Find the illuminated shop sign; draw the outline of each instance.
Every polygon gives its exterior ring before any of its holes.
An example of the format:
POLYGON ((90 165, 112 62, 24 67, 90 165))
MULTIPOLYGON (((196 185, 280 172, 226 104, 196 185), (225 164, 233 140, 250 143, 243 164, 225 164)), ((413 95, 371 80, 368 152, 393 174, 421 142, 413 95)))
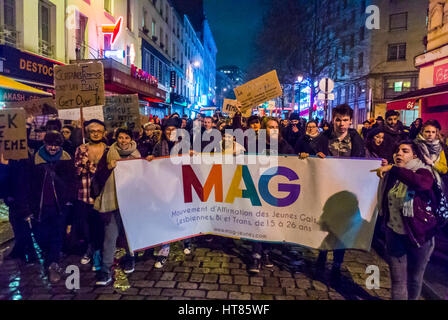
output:
POLYGON ((121 17, 119 17, 119 18, 115 25, 103 25, 101 26, 103 35, 104 34, 110 34, 112 35, 111 40, 111 44, 112 46, 115 42, 121 30, 123 18, 121 17))
POLYGON ((158 80, 157 78, 142 70, 138 68, 134 65, 131 65, 131 76, 142 81, 144 81, 147 83, 149 83, 156 86, 158 85, 158 80))

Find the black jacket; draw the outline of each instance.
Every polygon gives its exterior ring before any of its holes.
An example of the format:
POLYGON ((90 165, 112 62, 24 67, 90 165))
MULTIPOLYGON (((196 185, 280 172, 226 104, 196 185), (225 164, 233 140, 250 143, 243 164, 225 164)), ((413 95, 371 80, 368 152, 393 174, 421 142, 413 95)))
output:
POLYGON ((305 134, 298 139, 296 144, 295 147, 295 153, 298 154, 302 153, 306 153, 310 155, 315 155, 320 152, 326 153, 324 151, 329 148, 328 147, 328 139, 325 139, 322 134, 314 138, 311 137, 305 134))
POLYGON ((290 144, 288 145, 295 146, 296 144, 298 139, 305 134, 305 130, 300 126, 300 122, 297 126, 298 130, 298 132, 293 132, 293 125, 290 125, 283 130, 282 133, 283 138, 290 144))
POLYGON ((52 163, 47 162, 36 152, 34 159, 34 165, 32 169, 32 177, 31 181, 32 189, 32 193, 30 199, 32 212, 39 221, 41 219, 42 207, 46 200, 44 197, 54 197, 56 201, 56 206, 60 212, 64 210, 64 206, 69 202, 73 202, 76 198, 76 178, 73 160, 68 153, 64 152, 63 153, 60 160, 52 163), (45 187, 49 185, 52 186, 48 189, 45 187))

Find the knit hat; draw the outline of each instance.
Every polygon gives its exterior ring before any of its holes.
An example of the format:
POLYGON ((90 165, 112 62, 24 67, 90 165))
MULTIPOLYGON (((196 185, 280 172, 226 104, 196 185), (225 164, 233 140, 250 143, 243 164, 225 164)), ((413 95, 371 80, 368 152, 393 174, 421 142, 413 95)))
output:
POLYGON ((178 128, 180 128, 182 123, 182 120, 179 118, 178 118, 174 117, 176 118, 165 119, 163 122, 163 129, 164 129, 171 126, 178 128))
POLYGON ((146 131, 146 129, 153 130, 157 130, 157 125, 152 123, 146 123, 143 127, 146 131))
POLYGON ((96 123, 104 127, 105 127, 105 123, 97 119, 91 119, 91 120, 84 122, 84 128, 86 128, 91 124, 96 123))
POLYGON ((46 145, 57 146, 62 146, 64 142, 64 138, 61 133, 60 133, 57 131, 48 131, 45 135, 44 140, 43 140, 46 145))
POLYGON ((250 116, 247 121, 247 124, 250 125, 254 123, 258 123, 256 122, 260 123, 260 120, 258 116, 254 115, 252 116, 250 116))
POLYGON ((290 121, 295 120, 300 120, 300 115, 297 113, 292 113, 289 118, 290 121))

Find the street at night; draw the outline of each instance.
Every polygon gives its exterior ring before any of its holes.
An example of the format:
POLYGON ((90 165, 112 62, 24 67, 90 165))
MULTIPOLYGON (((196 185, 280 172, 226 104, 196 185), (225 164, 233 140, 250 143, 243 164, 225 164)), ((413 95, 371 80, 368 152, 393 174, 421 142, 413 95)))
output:
POLYGON ((162 307, 167 319, 218 319, 250 317, 272 318, 295 311, 301 300, 325 301, 448 300, 448 0, 0 0, 0 300, 83 300, 92 303, 101 300, 143 300, 158 309, 157 300, 172 300, 162 307))

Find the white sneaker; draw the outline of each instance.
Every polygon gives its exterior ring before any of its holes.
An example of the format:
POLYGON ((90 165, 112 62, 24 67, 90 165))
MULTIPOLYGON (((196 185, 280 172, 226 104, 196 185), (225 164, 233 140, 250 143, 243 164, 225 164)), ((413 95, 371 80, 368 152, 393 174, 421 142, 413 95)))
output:
POLYGON ((191 249, 189 248, 184 248, 184 254, 186 255, 190 255, 191 253, 191 249))
POLYGON ((81 260, 82 261, 80 261, 82 265, 86 265, 86 264, 90 263, 91 259, 88 255, 84 255, 81 260))

